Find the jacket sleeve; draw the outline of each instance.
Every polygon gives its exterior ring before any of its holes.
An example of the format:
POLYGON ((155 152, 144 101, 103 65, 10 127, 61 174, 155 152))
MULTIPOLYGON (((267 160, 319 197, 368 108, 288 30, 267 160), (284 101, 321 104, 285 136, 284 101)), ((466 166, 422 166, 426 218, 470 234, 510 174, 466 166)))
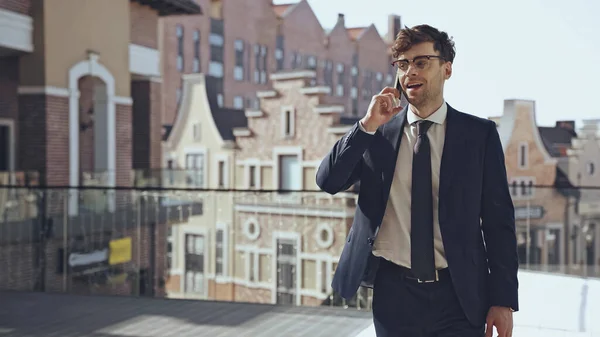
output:
POLYGON ((494 124, 490 122, 491 126, 487 137, 484 161, 483 184, 481 204, 481 216, 482 226, 487 252, 488 264, 490 272, 488 279, 488 285, 490 305, 509 307, 518 312, 518 263, 517 243, 515 227, 514 206, 509 190, 504 154, 498 132, 494 124))
POLYGON ((332 149, 322 161, 317 171, 316 178, 317 185, 324 191, 332 195, 349 188, 359 180, 363 163, 363 155, 373 141, 376 136, 365 132, 361 130, 357 122, 346 135, 336 142, 332 149))

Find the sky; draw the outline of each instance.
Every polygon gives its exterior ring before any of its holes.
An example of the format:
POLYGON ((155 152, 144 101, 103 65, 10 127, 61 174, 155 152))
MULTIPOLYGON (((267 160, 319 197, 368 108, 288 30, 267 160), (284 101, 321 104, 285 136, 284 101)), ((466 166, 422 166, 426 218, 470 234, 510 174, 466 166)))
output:
MULTIPOLYGON (((324 28, 328 29, 334 27, 339 12, 344 14, 347 27, 375 25, 381 35, 387 34, 388 14, 401 15, 402 25, 412 26, 426 23, 445 31, 454 38, 456 53, 452 76, 445 86, 445 100, 458 110, 482 117, 499 116, 502 112, 504 99, 526 99, 536 101, 536 118, 539 125, 554 125, 556 120, 575 120, 579 129, 583 119, 600 119, 600 105, 595 101, 600 95, 600 0, 504 0, 500 1, 458 0, 398 1, 388 0, 308 0, 324 28)), ((293 0, 274 0, 275 4, 297 2, 293 0)))

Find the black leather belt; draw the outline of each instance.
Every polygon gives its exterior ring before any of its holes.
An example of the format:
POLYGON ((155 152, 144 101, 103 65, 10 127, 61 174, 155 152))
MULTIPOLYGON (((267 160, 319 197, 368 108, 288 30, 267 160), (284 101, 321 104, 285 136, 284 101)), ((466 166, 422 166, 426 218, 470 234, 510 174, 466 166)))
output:
POLYGON ((421 280, 415 276, 410 268, 404 267, 382 258, 380 258, 380 269, 381 267, 393 270, 395 272, 400 273, 401 277, 406 280, 411 281, 418 283, 426 283, 445 282, 450 280, 450 273, 448 268, 439 269, 435 271, 435 278, 431 280, 421 280))

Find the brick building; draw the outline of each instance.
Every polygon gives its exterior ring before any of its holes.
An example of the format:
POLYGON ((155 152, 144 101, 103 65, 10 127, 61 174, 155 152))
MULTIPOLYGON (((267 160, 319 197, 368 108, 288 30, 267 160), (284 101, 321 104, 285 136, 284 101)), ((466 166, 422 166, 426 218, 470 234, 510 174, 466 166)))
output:
MULTIPOLYGON (((351 224, 355 205, 355 195, 342 193, 332 196, 317 192, 283 192, 239 195, 235 201, 234 266, 235 299, 242 301, 304 305, 318 305, 326 301, 331 293, 331 278, 351 224)), ((313 70, 282 71, 271 75, 272 89, 257 93, 261 101, 261 110, 248 115, 248 127, 234 129, 239 150, 236 154, 235 173, 236 187, 240 189, 305 190, 318 190, 315 181, 316 171, 323 157, 357 119, 344 117, 344 105, 327 103, 327 92, 313 81, 319 74, 313 70)))
POLYGON ((553 127, 538 127, 535 120, 535 102, 524 100, 505 100, 503 116, 494 119, 498 124, 501 140, 504 148, 508 179, 515 208, 520 261, 523 267, 531 265, 536 268, 556 270, 569 260, 571 243, 570 236, 574 225, 579 223, 575 205, 579 192, 569 178, 567 150, 573 138, 577 136, 572 122, 559 122, 553 127))
POLYGON ((282 70, 305 69, 314 70, 317 74, 312 83, 329 87, 331 95, 327 99, 328 103, 345 105, 345 114, 357 116, 364 113, 373 94, 392 82, 394 73, 390 64, 389 43, 400 28, 400 18, 392 14, 389 19, 389 33, 383 38, 373 25, 366 27, 346 27, 343 13, 339 15, 337 23, 331 30, 323 28, 306 0, 284 5, 273 5, 271 0, 239 0, 235 1, 211 0, 196 0, 206 11, 206 15, 178 16, 167 17, 161 20, 161 49, 163 60, 163 101, 164 109, 163 124, 170 126, 175 122, 177 108, 182 96, 182 73, 202 72, 217 78, 218 103, 226 107, 240 109, 257 109, 259 100, 254 93, 270 88, 269 74, 282 70))
POLYGON ((173 264, 167 286, 169 296, 176 297, 249 302, 319 305, 329 300, 331 295, 330 282, 351 223, 355 204, 355 195, 350 193, 331 196, 321 192, 300 192, 300 190, 318 190, 315 181, 316 171, 321 160, 333 144, 357 121, 358 117, 344 117, 345 105, 328 103, 328 89, 315 82, 318 73, 313 70, 289 70, 270 74, 271 88, 258 92, 261 109, 240 110, 220 107, 217 101, 218 94, 213 83, 217 78, 199 74, 184 76, 184 94, 177 120, 165 143, 165 149, 173 167, 184 168, 187 186, 209 187, 216 190, 197 194, 212 211, 172 227, 172 248, 173 264), (192 270, 189 261, 201 259, 202 270, 192 270), (200 251, 188 243, 191 236, 199 243, 200 251), (263 190, 291 190, 287 193, 271 193, 263 190))
MULTIPOLYGON (((112 240, 131 238, 130 250, 135 251, 129 261, 140 275, 144 269, 154 294, 164 271, 163 257, 166 245, 166 224, 174 218, 167 215, 167 207, 154 207, 152 221, 132 221, 139 210, 147 210, 158 201, 140 197, 128 191, 116 191, 109 188, 132 186, 132 168, 160 167, 162 162, 160 127, 161 105, 160 100, 161 82, 158 24, 160 16, 202 13, 200 7, 191 0, 159 0, 150 2, 139 0, 84 1, 58 0, 16 0, 0 2, 0 83, 0 169, 3 182, 14 182, 12 171, 38 171, 36 182, 42 185, 68 186, 97 185, 108 189, 103 190, 51 189, 40 188, 33 195, 3 188, 0 199, 13 198, 4 204, 0 246, 0 264, 3 270, 12 270, 0 276, 0 286, 8 288, 62 290, 71 289, 73 273, 57 275, 58 263, 68 270, 75 266, 64 264, 75 261, 100 262, 103 272, 109 259, 107 250, 112 240), (7 208, 28 206, 33 209, 25 215, 7 208), (65 250, 59 259, 58 246, 65 250)), ((88 270, 85 286, 94 283, 88 270)))

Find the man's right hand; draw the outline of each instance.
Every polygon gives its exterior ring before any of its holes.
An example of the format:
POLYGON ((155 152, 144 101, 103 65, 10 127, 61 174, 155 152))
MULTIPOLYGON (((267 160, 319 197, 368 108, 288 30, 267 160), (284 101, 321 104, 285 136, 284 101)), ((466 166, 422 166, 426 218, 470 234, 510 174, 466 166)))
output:
POLYGON ((397 89, 390 87, 386 87, 377 95, 373 96, 373 97, 368 108, 367 114, 362 118, 360 122, 367 132, 373 132, 377 130, 377 128, 391 120, 395 115, 404 108, 400 106, 395 106, 397 101, 399 104, 400 93, 397 89))

